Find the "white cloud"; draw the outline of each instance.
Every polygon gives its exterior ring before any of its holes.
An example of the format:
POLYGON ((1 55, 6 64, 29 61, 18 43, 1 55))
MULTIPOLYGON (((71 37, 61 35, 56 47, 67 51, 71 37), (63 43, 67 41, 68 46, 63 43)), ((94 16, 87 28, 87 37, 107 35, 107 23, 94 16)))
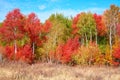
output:
POLYGON ((43 10, 47 7, 44 5, 40 5, 39 8, 41 10, 43 10))

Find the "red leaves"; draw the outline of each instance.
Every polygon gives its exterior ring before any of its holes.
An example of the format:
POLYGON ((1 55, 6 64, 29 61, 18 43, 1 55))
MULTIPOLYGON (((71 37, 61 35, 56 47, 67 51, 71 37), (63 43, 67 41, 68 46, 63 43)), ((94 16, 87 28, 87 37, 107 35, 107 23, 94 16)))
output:
POLYGON ((113 57, 119 59, 120 59, 120 46, 116 48, 115 48, 113 52, 113 57))
POLYGON ((79 19, 80 15, 81 14, 77 14, 77 15, 78 16, 74 17, 72 27, 73 29, 72 34, 77 34, 78 30, 77 23, 79 19))
POLYGON ((41 26, 40 21, 37 16, 33 13, 32 13, 30 14, 29 14, 27 19, 26 20, 26 24, 25 22, 26 26, 25 24, 25 30, 27 31, 28 35, 29 36, 32 43, 38 41, 39 41, 39 35, 41 31, 41 26))
POLYGON ((71 57, 75 50, 76 51, 77 50, 80 44, 79 45, 79 40, 76 36, 74 39, 69 39, 65 44, 61 44, 57 47, 56 51, 56 55, 55 56, 60 59, 57 59, 61 61, 59 62, 66 63, 67 63, 71 61, 71 57))
POLYGON ((16 39, 20 39, 23 35, 21 31, 19 30, 23 28, 23 20, 24 22, 23 18, 24 18, 22 14, 21 14, 19 9, 14 9, 14 10, 8 13, 5 20, 4 21, 2 27, 1 26, 0 31, 2 38, 2 40, 4 40, 8 42, 9 42, 16 39))
POLYGON ((120 37, 120 22, 116 27, 117 36, 118 34, 120 37))
POLYGON ((27 45, 23 46, 23 47, 19 49, 18 53, 16 54, 16 58, 17 60, 21 60, 25 62, 30 63, 32 62, 34 57, 33 58, 32 50, 30 46, 31 45, 27 45))
POLYGON ((106 28, 102 20, 102 16, 100 15, 95 14, 93 15, 96 23, 96 27, 97 29, 98 35, 103 36, 106 32, 106 28))
POLYGON ((14 57, 14 47, 12 46, 6 46, 5 51, 5 55, 7 59, 12 60, 14 57))
POLYGON ((12 46, 6 46, 5 51, 5 55, 7 59, 11 60, 15 59, 13 60, 18 60, 23 61, 29 63, 31 63, 32 62, 34 57, 33 58, 32 50, 30 46, 31 45, 26 45, 18 49, 18 51, 15 55, 14 52, 14 47, 12 46))
POLYGON ((120 65, 120 45, 116 46, 113 50, 113 55, 112 53, 113 57, 113 64, 116 66, 120 65))
POLYGON ((21 14, 19 9, 14 9, 14 10, 8 13, 6 17, 6 20, 4 22, 4 26, 13 28, 16 27, 21 27, 22 25, 22 23, 21 23, 23 19, 23 15, 21 14))
POLYGON ((45 33, 49 32, 50 28, 51 30, 52 25, 50 21, 48 20, 46 20, 45 24, 44 24, 42 29, 44 33, 45 31, 45 33))

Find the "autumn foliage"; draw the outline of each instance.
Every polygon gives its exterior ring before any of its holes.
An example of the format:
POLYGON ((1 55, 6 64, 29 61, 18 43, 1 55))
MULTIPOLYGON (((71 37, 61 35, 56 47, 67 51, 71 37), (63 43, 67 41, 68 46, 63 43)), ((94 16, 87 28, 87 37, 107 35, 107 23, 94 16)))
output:
POLYGON ((2 26, 4 27, 1 27, 0 32, 1 36, 1 40, 3 40, 9 42, 13 41, 14 40, 22 38, 23 35, 21 29, 22 31, 23 25, 23 18, 24 18, 22 14, 21 14, 19 9, 16 9, 8 13, 5 20, 4 21, 2 26))
POLYGON ((26 45, 18 49, 18 51, 15 55, 14 52, 14 47, 12 46, 6 46, 5 49, 5 53, 4 53, 7 59, 8 58, 10 60, 14 60, 27 62, 28 63, 32 63, 33 59, 34 59, 34 55, 32 54, 32 50, 30 46, 31 45, 26 45))
POLYGON ((108 28, 106 28, 104 23, 103 22, 102 16, 100 15, 95 14, 93 15, 95 20, 96 24, 97 31, 99 36, 102 36, 106 34, 106 29, 108 28))
POLYGON ((113 64, 117 66, 120 65, 120 45, 118 44, 115 48, 114 46, 112 57, 113 55, 113 64))
POLYGON ((34 43, 36 44, 38 40, 39 42, 39 35, 42 29, 42 26, 39 19, 38 18, 35 14, 36 13, 32 13, 30 14, 29 14, 27 19, 26 20, 25 25, 25 29, 28 34, 28 35, 30 38, 31 43, 35 42, 34 43))
POLYGON ((72 29, 73 29, 72 34, 77 34, 77 33, 79 29, 77 26, 77 23, 80 17, 80 14, 77 14, 76 18, 75 16, 73 20, 72 29))
POLYGON ((89 65, 99 63, 100 63, 100 62, 99 58, 101 54, 100 49, 99 49, 97 44, 95 42, 91 42, 87 45, 89 46, 83 46, 85 45, 80 46, 78 50, 73 54, 72 60, 74 64, 76 64, 89 65))
POLYGON ((70 39, 64 44, 57 45, 59 46, 57 47, 55 53, 52 55, 54 55, 53 59, 54 57, 58 62, 65 63, 69 63, 71 60, 73 53, 78 49, 80 45, 78 37, 73 38, 75 39, 70 39))
POLYGON ((38 60, 45 62, 49 62, 66 64, 79 65, 114 65, 119 66, 120 64, 120 34, 120 14, 119 10, 120 10, 117 6, 113 5, 111 5, 110 9, 109 9, 104 12, 105 13, 100 15, 91 13, 92 12, 82 12, 78 14, 73 18, 68 18, 60 14, 54 14, 49 17, 43 24, 35 13, 31 13, 27 15, 22 14, 19 9, 15 9, 7 14, 5 20, 1 23, 0 24, 0 52, 4 55, 6 59, 10 60, 21 61, 25 62, 30 63, 34 62, 34 60, 38 60))

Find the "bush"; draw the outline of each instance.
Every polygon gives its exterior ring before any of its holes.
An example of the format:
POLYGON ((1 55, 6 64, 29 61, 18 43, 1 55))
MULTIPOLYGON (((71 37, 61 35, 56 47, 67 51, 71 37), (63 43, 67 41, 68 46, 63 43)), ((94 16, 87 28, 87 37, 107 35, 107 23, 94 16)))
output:
POLYGON ((79 64, 86 65, 90 64, 88 65, 99 63, 100 62, 99 58, 101 54, 101 53, 98 47, 95 43, 91 42, 86 46, 82 45, 78 50, 78 51, 75 52, 72 57, 72 62, 75 64, 79 64))
POLYGON ((112 57, 113 55, 113 65, 117 66, 120 65, 120 45, 119 45, 115 47, 114 46, 112 57))

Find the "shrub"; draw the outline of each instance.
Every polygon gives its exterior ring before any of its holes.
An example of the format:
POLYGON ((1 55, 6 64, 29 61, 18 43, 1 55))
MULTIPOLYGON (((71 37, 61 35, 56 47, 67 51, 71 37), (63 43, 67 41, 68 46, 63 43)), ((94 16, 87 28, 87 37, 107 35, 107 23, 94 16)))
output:
POLYGON ((100 57, 98 56, 102 54, 101 53, 98 47, 95 43, 91 42, 86 46, 82 45, 78 50, 78 51, 75 52, 72 57, 72 62, 76 64, 88 65, 89 63, 89 65, 98 63, 100 60, 98 58, 100 57))
POLYGON ((112 57, 113 55, 113 65, 117 66, 120 65, 120 45, 119 45, 115 47, 114 46, 112 57))

